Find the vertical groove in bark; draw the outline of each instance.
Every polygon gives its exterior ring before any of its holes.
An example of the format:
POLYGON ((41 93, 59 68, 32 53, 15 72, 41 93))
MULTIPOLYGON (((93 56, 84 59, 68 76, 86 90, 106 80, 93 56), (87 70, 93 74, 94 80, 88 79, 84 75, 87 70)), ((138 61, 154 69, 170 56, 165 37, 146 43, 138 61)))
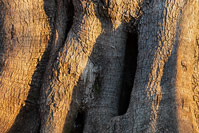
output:
POLYGON ((51 28, 53 32, 53 36, 51 50, 50 55, 50 60, 48 64, 51 66, 52 63, 54 62, 59 50, 59 49, 63 47, 66 40, 67 36, 68 33, 71 28, 73 20, 74 12, 72 1, 73 0, 50 0, 52 1, 45 0, 46 14, 47 14, 51 21, 51 28), (55 4, 52 4, 53 3, 55 4))
POLYGON ((5 45, 4 47, 3 43, 5 40, 5 36, 4 32, 5 34, 4 23, 5 16, 6 12, 5 14, 6 8, 3 2, 4 1, 0 1, 0 12, 1 10, 0 15, 0 71, 1 71, 4 65, 2 64, 4 64, 3 61, 3 55, 5 51, 5 45))
POLYGON ((85 118, 85 112, 78 112, 77 116, 73 124, 72 128, 71 133, 83 133, 85 118))
POLYGON ((138 33, 136 33, 137 31, 132 32, 134 33, 128 33, 128 35, 125 53, 124 68, 122 80, 122 85, 120 94, 119 107, 119 115, 121 115, 125 114, 128 108, 130 101, 130 97, 133 86, 135 74, 137 66, 137 62, 138 48, 138 33))

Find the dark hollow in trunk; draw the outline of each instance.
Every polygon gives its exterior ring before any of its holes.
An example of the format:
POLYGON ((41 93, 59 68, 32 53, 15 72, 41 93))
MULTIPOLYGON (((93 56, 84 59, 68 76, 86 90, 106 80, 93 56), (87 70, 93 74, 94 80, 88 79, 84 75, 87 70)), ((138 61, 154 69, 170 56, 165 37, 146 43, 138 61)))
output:
POLYGON ((119 115, 121 115, 125 114, 127 110, 129 105, 131 92, 133 87, 134 79, 137 66, 137 62, 138 48, 138 33, 136 32, 132 32, 134 33, 129 33, 128 36, 126 45, 124 67, 123 78, 121 90, 119 105, 119 115))
POLYGON ((85 112, 78 112, 77 116, 73 124, 72 128, 71 133, 83 133, 84 124, 85 118, 85 112))

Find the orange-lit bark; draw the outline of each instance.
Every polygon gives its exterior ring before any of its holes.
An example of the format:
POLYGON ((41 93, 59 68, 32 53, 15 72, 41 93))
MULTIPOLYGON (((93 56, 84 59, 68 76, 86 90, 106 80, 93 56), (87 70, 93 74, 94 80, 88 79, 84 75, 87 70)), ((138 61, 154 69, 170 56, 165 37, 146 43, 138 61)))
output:
MULTIPOLYGON (((47 16, 43 8, 44 4, 44 0, 32 1, 26 1, 28 2, 17 0, 0 0, 1 11, 0 12, 1 16, 0 27, 1 32, 0 36, 1 40, 1 74, 0 81, 1 85, 0 90, 0 132, 6 132, 10 129, 19 113, 24 108, 28 108, 27 105, 34 110, 36 114, 39 111, 35 109, 38 108, 37 102, 38 94, 36 94, 39 89, 33 85, 37 83, 37 79, 33 79, 37 68, 38 62, 40 62, 45 51, 47 47, 50 34, 50 28, 47 16), (31 90, 36 93, 31 95, 30 103, 27 99, 31 88, 31 90)), ((37 115, 38 118, 27 119, 30 125, 26 124, 33 130, 38 130, 39 126, 39 115, 37 115)))

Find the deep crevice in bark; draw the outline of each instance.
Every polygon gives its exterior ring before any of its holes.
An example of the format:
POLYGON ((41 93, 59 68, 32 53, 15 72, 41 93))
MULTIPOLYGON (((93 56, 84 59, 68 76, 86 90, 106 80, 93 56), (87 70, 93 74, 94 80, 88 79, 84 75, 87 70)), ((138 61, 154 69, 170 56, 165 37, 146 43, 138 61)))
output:
POLYGON ((72 2, 72 0, 71 0, 68 2, 70 3, 65 2, 66 0, 64 1, 65 3, 63 3, 67 6, 68 12, 69 17, 68 15, 69 20, 67 21, 67 25, 68 25, 66 29, 66 32, 64 33, 68 33, 66 34, 65 35, 65 41, 67 37, 67 35, 71 28, 73 23, 74 11, 74 6, 72 2))
POLYGON ((118 110, 119 115, 121 115, 125 114, 128 108, 130 101, 130 97, 133 86, 135 74, 137 66, 138 47, 138 34, 135 30, 133 33, 128 33, 128 37, 127 40, 125 53, 124 68, 123 76, 122 87, 120 95, 119 108, 119 112, 118 110))
POLYGON ((71 133, 83 133, 84 124, 85 120, 85 112, 78 112, 77 116, 73 124, 72 128, 71 133))
MULTIPOLYGON (((68 34, 73 24, 74 10, 74 6, 72 0, 63 0, 59 1, 55 0, 56 6, 56 12, 54 16, 54 20, 53 21, 51 20, 50 22, 52 31, 53 31, 52 35, 54 38, 53 42, 54 41, 57 40, 56 44, 55 46, 51 46, 51 53, 49 54, 54 55, 50 57, 50 61, 48 62, 52 62, 49 64, 53 64, 53 62, 55 62, 57 56, 60 49, 64 47, 68 34), (56 38, 56 31, 58 34, 58 38, 56 38), (63 7, 60 7, 60 4, 63 4, 63 7), (60 9, 60 8, 64 8, 65 9, 60 9), (62 15, 64 14, 65 16, 62 15)), ((49 14, 49 18, 51 17, 49 14)), ((45 2, 48 3, 48 2, 49 1, 45 2)))
POLYGON ((0 12, 1 10, 0 15, 0 75, 2 75, 2 71, 4 66, 4 62, 3 57, 5 53, 6 49, 4 42, 5 38, 5 33, 6 33, 3 25, 4 25, 5 14, 7 14, 5 12, 6 10, 3 2, 1 0, 0 2, 0 12))

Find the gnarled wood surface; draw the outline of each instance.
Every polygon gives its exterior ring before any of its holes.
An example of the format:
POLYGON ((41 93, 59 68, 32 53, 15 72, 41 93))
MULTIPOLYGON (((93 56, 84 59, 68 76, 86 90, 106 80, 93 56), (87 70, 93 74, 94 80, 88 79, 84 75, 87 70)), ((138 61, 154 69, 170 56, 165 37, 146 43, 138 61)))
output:
POLYGON ((16 0, 0 0, 0 58, 1 64, 0 69, 1 73, 0 78, 0 132, 35 132, 50 133, 73 132, 115 132, 199 132, 198 109, 198 58, 199 36, 198 32, 199 14, 199 0, 179 0, 175 1, 167 0, 162 1, 158 0, 34 0, 26 0, 22 1, 16 0), (123 89, 122 85, 124 74, 124 59, 126 55, 125 51, 128 32, 137 32, 138 36, 138 42, 132 42, 132 45, 138 45, 137 67, 132 90, 130 102, 127 112, 123 115, 119 116, 119 107, 120 95, 123 89), (85 114, 80 130, 75 119, 78 115, 78 111, 85 114))

